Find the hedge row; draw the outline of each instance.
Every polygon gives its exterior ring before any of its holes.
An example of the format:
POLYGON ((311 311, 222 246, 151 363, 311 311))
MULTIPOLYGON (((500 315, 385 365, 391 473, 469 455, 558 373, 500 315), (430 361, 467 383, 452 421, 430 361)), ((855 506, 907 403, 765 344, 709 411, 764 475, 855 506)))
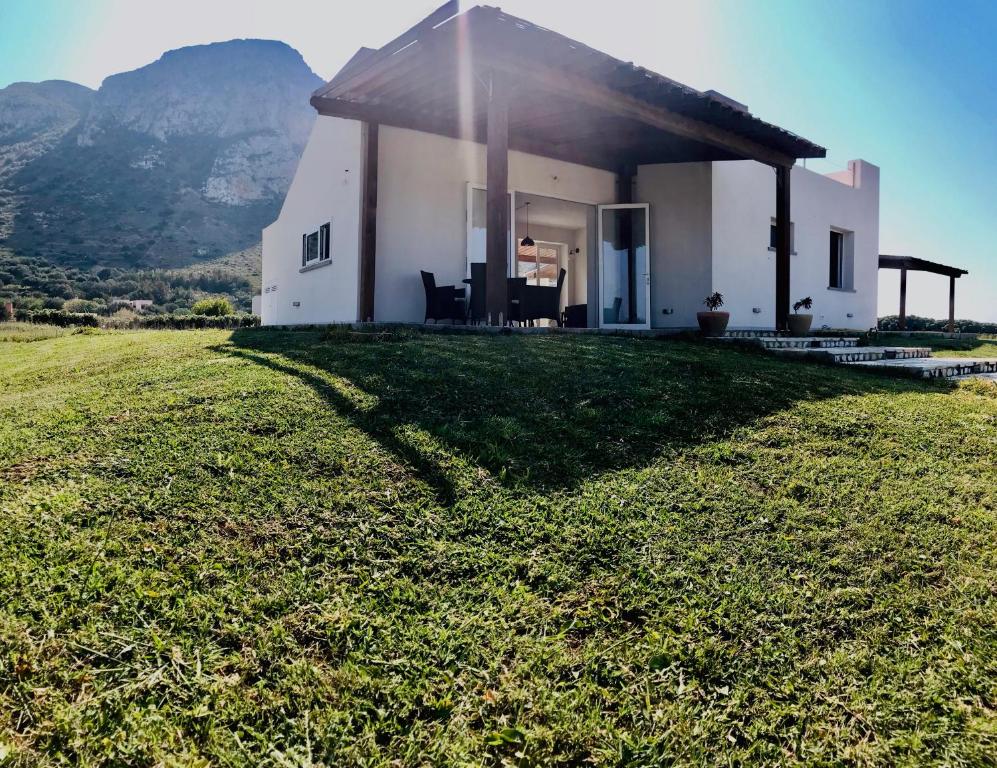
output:
POLYGON ((251 314, 237 314, 218 316, 194 315, 153 315, 135 318, 118 323, 109 318, 102 318, 95 314, 87 313, 75 313, 52 309, 32 310, 17 309, 15 313, 15 319, 24 322, 52 325, 62 327, 76 326, 89 327, 112 327, 136 329, 233 329, 255 327, 261 323, 259 317, 251 314))
POLYGON ((100 327, 100 319, 96 314, 88 313, 75 313, 57 309, 45 309, 35 310, 15 309, 15 319, 24 322, 52 325, 60 327, 80 326, 89 327, 100 327))
POLYGON ((235 314, 218 316, 196 315, 168 315, 164 314, 138 318, 131 320, 127 327, 132 328, 161 329, 235 329, 260 326, 260 317, 250 314, 235 314))
MULTIPOLYGON (((948 331, 948 321, 911 315, 907 315, 906 320, 906 331, 948 331)), ((989 323, 962 319, 955 322, 956 331, 966 333, 997 333, 997 323, 989 323)), ((878 327, 880 331, 899 331, 899 318, 896 314, 879 318, 878 327)))

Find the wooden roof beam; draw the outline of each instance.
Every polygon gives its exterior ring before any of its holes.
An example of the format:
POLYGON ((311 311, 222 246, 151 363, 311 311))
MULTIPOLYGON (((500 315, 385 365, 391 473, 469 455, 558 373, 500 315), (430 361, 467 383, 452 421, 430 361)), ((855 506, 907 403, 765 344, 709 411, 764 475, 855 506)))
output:
POLYGON ((370 49, 361 49, 331 81, 317 90, 312 97, 325 97, 339 93, 343 85, 352 84, 355 78, 377 69, 395 55, 416 43, 422 38, 433 33, 436 27, 459 13, 459 0, 449 0, 415 25, 374 52, 365 53, 370 49))
MULTIPOLYGON (((452 117, 441 117, 437 111, 423 110, 416 112, 408 109, 400 110, 383 105, 374 105, 342 100, 313 97, 312 101, 319 114, 438 134, 452 138, 468 140, 483 144, 485 140, 483 121, 478 117, 473 124, 473 136, 461 136, 459 121, 452 117)), ((615 172, 620 164, 619 155, 623 154, 622 148, 614 151, 602 151, 590 146, 570 144, 560 144, 536 139, 522 133, 510 136, 509 147, 514 150, 615 172)))
POLYGON ((657 129, 776 167, 788 167, 794 165, 796 158, 726 130, 647 103, 591 81, 568 73, 531 66, 527 68, 497 56, 488 63, 493 67, 506 72, 523 82, 561 96, 567 96, 590 107, 632 119, 657 129))

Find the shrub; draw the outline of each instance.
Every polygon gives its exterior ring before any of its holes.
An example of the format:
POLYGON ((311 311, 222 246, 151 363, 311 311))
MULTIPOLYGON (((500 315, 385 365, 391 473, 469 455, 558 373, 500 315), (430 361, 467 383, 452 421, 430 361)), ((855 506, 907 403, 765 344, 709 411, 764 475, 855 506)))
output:
POLYGON ((204 299, 197 301, 191 308, 193 314, 214 317, 225 316, 234 314, 234 310, 229 300, 225 298, 218 297, 204 299))
POLYGON ((724 298, 722 294, 718 292, 715 292, 704 299, 703 303, 709 311, 716 311, 724 305, 724 298))
POLYGON ((261 323, 259 317, 249 314, 233 314, 217 316, 186 314, 163 314, 150 316, 141 316, 119 327, 124 327, 140 329, 165 329, 174 330, 197 329, 234 329, 256 327, 261 323))
POLYGON ((18 308, 15 312, 15 318, 22 322, 46 324, 61 327, 80 326, 99 327, 99 319, 96 315, 88 313, 74 313, 59 309, 44 309, 34 310, 18 308))
POLYGON ((74 298, 66 301, 62 307, 65 311, 73 313, 87 313, 98 314, 106 310, 106 308, 103 302, 79 298, 74 298))

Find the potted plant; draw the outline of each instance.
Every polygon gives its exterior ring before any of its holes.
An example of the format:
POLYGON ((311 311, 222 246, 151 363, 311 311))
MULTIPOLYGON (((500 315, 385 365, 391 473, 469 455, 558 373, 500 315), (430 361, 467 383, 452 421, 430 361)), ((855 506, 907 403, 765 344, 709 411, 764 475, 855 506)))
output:
POLYGON ((808 296, 794 303, 793 308, 794 312, 788 318, 788 324, 790 332, 793 336, 804 336, 809 332, 813 319, 813 314, 799 314, 800 308, 808 310, 811 309, 813 303, 812 298, 808 296))
POLYGON ((702 335, 706 337, 720 337, 724 335, 729 321, 730 313, 718 310, 724 303, 724 297, 720 292, 715 292, 702 301, 709 311, 701 311, 697 313, 697 319, 702 335))

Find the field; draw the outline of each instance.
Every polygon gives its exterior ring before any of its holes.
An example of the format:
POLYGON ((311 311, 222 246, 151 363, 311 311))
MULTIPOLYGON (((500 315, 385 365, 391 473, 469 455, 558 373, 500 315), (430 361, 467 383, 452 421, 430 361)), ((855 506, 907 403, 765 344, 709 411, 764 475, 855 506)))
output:
POLYGON ((953 387, 784 361, 754 353, 684 342, 616 337, 451 335, 413 332, 371 335, 252 331, 90 332, 0 346, 0 765, 169 766, 992 765, 997 754, 997 386, 982 382, 953 387))

